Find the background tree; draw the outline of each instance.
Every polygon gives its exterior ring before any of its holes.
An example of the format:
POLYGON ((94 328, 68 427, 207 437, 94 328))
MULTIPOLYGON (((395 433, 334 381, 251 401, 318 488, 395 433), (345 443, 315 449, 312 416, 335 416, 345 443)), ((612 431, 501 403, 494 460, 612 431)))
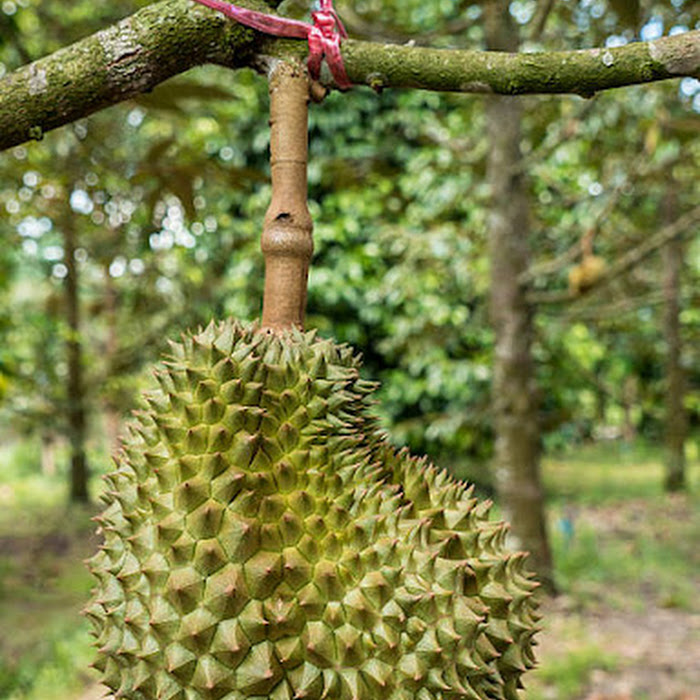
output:
MULTIPOLYGON (((495 436, 494 471, 498 494, 512 528, 511 532, 517 547, 530 552, 534 568, 547 589, 554 589, 551 557, 546 530, 543 495, 539 470, 541 432, 538 394, 532 352, 534 337, 533 313, 520 279, 529 266, 530 220, 529 200, 521 151, 523 108, 519 98, 494 97, 487 106, 490 147, 487 173, 492 192, 489 223, 489 243, 491 274, 490 306, 495 335, 492 396, 495 436)), ((515 52, 519 49, 518 29, 509 11, 509 3, 494 0, 486 5, 485 26, 487 49, 515 52)))
MULTIPOLYGON (((665 486, 668 491, 678 491, 686 487, 685 464, 685 442, 687 438, 687 418, 685 408, 685 370, 683 364, 683 343, 681 333, 680 311, 681 307, 681 280, 683 268, 684 248, 682 239, 674 239, 663 249, 664 333, 666 341, 666 405, 665 424, 667 454, 665 486)), ((676 196, 672 180, 664 202, 664 220, 673 221, 676 217, 676 196)))

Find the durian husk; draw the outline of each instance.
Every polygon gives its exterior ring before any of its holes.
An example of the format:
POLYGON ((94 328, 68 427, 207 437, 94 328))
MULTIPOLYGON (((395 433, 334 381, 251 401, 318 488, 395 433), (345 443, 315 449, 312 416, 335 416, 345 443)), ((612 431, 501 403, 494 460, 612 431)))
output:
POLYGON ((98 582, 86 612, 94 623, 102 681, 120 698, 135 700, 279 700, 306 699, 361 700, 516 699, 523 672, 533 666, 533 640, 537 619, 532 594, 536 584, 522 566, 525 555, 504 550, 505 525, 488 520, 489 503, 478 503, 465 483, 389 444, 369 410, 375 385, 359 377, 359 359, 351 348, 295 330, 272 334, 228 320, 172 345, 172 355, 155 374, 160 387, 145 396, 147 408, 138 414, 114 471, 107 478, 106 509, 98 519, 105 543, 89 564, 98 582))

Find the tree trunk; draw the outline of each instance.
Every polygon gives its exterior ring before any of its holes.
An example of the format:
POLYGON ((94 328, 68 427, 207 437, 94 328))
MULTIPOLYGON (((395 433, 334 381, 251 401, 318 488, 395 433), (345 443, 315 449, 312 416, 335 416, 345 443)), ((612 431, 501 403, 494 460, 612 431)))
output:
POLYGON ((639 403, 639 394, 637 380, 635 376, 631 375, 625 379, 622 396, 623 404, 623 440, 627 443, 631 443, 637 438, 637 431, 633 416, 634 407, 639 403))
MULTIPOLYGON (((673 239, 664 250, 664 294, 665 298, 664 329, 667 350, 666 361, 666 429, 665 490, 670 491, 680 491, 686 488, 685 469, 685 445, 688 423, 684 405, 685 383, 685 375, 682 363, 682 346, 680 316, 681 275, 683 258, 683 239, 673 239)), ((672 194, 667 197, 666 206, 666 219, 675 217, 675 198, 672 194)))
MULTIPOLYGON (((505 516, 510 521, 512 542, 515 547, 530 551, 530 561, 545 589, 554 591, 551 556, 547 535, 540 472, 540 430, 538 396, 531 348, 533 339, 533 314, 526 298, 526 290, 518 281, 529 265, 529 202, 521 166, 522 156, 520 147, 523 106, 518 98, 492 97, 488 104, 487 115, 490 150, 487 175, 492 194, 489 222, 489 250, 491 269, 490 307, 495 336, 494 368, 492 405, 496 438, 495 447, 495 484, 505 516)), ((489 49, 515 51, 518 47, 517 30, 510 17, 508 1, 492 0, 487 7, 487 40, 489 49)))
POLYGON ((51 431, 46 431, 41 434, 41 467, 42 475, 52 477, 56 475, 56 460, 55 456, 56 452, 56 436, 51 431))
MULTIPOLYGON (((105 278, 105 318, 107 326, 107 336, 105 346, 105 364, 111 370, 114 365, 119 349, 119 341, 117 325, 117 291, 109 271, 109 265, 105 264, 103 271, 105 278)), ((121 414, 115 400, 108 396, 104 402, 104 413, 105 425, 110 453, 116 454, 120 445, 121 421, 121 414)))
POLYGON ((80 332, 79 275, 75 258, 76 242, 75 226, 72 212, 67 211, 63 223, 64 258, 67 271, 65 279, 66 310, 69 332, 66 346, 68 371, 67 392, 68 435, 70 444, 70 501, 75 502, 88 502, 88 468, 85 449, 86 427, 82 357, 82 345, 80 332))

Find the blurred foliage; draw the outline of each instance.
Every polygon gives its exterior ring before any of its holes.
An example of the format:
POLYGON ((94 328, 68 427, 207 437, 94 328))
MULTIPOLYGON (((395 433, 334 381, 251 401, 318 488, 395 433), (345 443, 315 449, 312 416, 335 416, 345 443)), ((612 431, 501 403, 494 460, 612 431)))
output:
MULTIPOLYGON (((144 368, 166 349, 165 338, 227 314, 253 320, 259 313, 263 273, 257 238, 269 197, 266 81, 250 72, 204 67, 169 81, 151 93, 0 155, 0 329, 0 416, 13 431, 64 431, 66 333, 62 228, 68 220, 76 228, 89 405, 94 416, 104 408, 128 413, 143 382, 144 368)), ((311 112, 309 181, 316 250, 310 279, 308 324, 363 351, 366 376, 382 381, 379 410, 392 439, 433 457, 486 487, 492 444, 489 410, 492 338, 486 301, 490 279, 485 237, 490 195, 485 186, 485 97, 359 89, 332 95, 311 112)), ((532 203, 534 266, 530 286, 534 292, 565 290, 584 236, 590 236, 595 252, 610 264, 663 226, 663 200, 673 187, 681 214, 698 202, 700 84, 689 80, 614 91, 586 101, 571 97, 527 97, 523 147, 532 203)), ((538 306, 536 347, 546 445, 552 449, 602 436, 617 437, 632 429, 655 439, 661 434, 664 342, 661 330, 662 272, 658 254, 604 288, 568 304, 538 306)), ((550 3, 514 0, 509 9, 523 29, 526 50, 614 45, 697 27, 700 10, 691 0, 635 2, 585 0, 550 3)), ((372 39, 413 40, 438 46, 478 48, 483 44, 482 3, 366 0, 338 5, 352 35, 372 39)), ((10 0, 0 7, 0 74, 104 26, 146 3, 96 5, 85 1, 10 0)), ((700 244, 697 235, 689 239, 683 289, 683 329, 691 388, 687 401, 694 427, 700 422, 699 304, 700 244)), ((302 0, 287 0, 281 11, 298 16, 309 10, 302 0)))
POLYGON ((93 552, 98 542, 91 517, 95 510, 74 506, 69 509, 66 504, 67 479, 64 473, 49 476, 37 474, 39 440, 26 438, 18 441, 3 441, 0 450, 0 624, 5 633, 0 636, 0 697, 4 700, 64 700, 80 697, 81 690, 92 677, 88 669, 93 654, 87 622, 78 615, 94 582, 82 561, 93 552))

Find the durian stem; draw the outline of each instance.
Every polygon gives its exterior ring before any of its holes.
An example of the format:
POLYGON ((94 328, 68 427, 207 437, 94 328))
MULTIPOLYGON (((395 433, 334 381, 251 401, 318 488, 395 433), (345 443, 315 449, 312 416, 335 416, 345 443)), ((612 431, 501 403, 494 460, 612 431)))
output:
POLYGON ((307 205, 308 119, 309 79, 305 68, 299 64, 280 62, 272 69, 269 80, 271 133, 270 150, 272 197, 264 222, 261 247, 265 260, 265 287, 263 300, 262 329, 275 331, 294 327, 303 328, 307 293, 308 270, 313 250, 312 221, 307 205))

